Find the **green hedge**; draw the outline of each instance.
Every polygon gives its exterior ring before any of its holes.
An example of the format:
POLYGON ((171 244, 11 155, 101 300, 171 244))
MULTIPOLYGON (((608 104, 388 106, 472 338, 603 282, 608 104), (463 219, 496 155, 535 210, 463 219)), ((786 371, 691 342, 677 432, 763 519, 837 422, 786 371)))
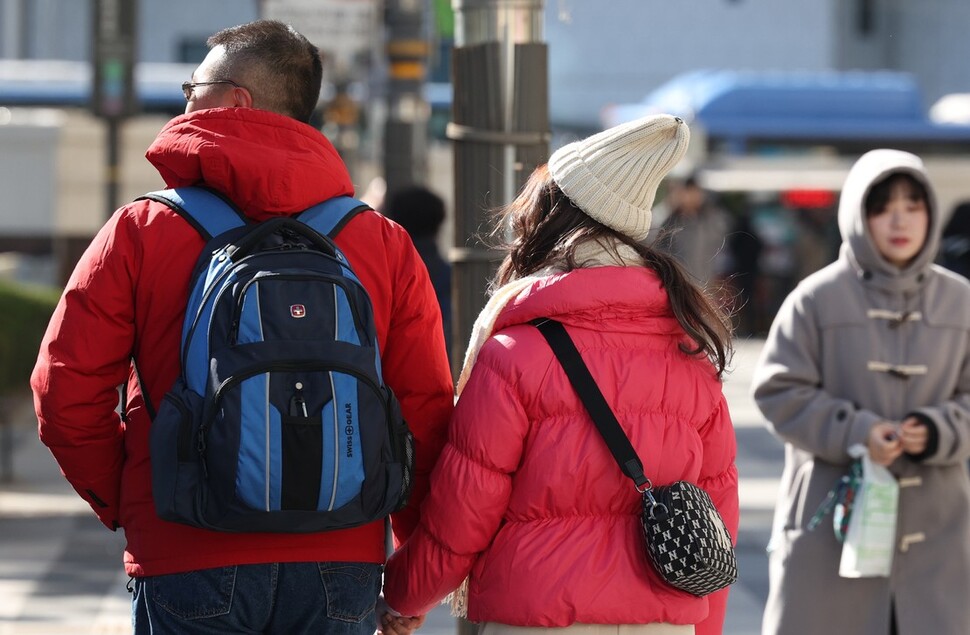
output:
POLYGON ((0 280, 0 396, 12 396, 19 393, 26 393, 29 387, 29 377, 35 363, 40 343, 59 297, 60 291, 45 287, 26 286, 0 280))

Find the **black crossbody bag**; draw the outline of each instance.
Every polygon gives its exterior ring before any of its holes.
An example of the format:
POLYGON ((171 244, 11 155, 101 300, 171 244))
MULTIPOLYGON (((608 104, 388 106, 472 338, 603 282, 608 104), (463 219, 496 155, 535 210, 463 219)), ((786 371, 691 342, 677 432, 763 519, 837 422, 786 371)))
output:
POLYGON ((532 321, 546 339, 623 473, 633 480, 642 497, 641 521, 647 556, 657 573, 670 585, 697 596, 704 596, 724 588, 735 582, 738 574, 736 558, 729 533, 719 513, 706 492, 692 483, 680 481, 667 486, 655 487, 644 474, 642 463, 571 339, 562 324, 549 318, 532 321))

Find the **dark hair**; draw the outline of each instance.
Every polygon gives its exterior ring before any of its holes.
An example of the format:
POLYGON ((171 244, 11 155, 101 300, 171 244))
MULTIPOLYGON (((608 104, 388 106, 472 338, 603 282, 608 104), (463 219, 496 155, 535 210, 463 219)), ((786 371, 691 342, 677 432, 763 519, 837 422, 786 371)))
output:
POLYGON ((247 88, 253 97, 253 107, 286 115, 303 122, 308 122, 318 102, 322 80, 322 64, 319 50, 302 35, 286 24, 272 20, 259 20, 225 29, 207 39, 208 47, 224 46, 226 53, 223 64, 217 69, 219 73, 247 88))
POLYGON ((952 212, 949 220, 943 231, 943 236, 947 237, 955 235, 966 236, 970 237, 970 200, 959 203, 955 206, 952 212))
POLYGON ((864 203, 864 207, 867 218, 881 213, 885 208, 890 198, 894 186, 899 183, 907 185, 909 190, 909 199, 914 202, 921 201, 928 203, 928 194, 925 185, 909 173, 897 172, 890 175, 873 185, 867 194, 864 203))
POLYGON ((576 261, 576 249, 579 244, 596 239, 613 239, 634 248, 646 265, 657 273, 668 295, 673 314, 696 346, 681 344, 681 350, 690 355, 705 354, 715 366, 719 378, 723 375, 731 349, 731 327, 728 317, 703 290, 693 283, 682 267, 672 256, 650 248, 594 220, 573 203, 552 179, 547 166, 543 165, 535 170, 514 201, 500 211, 501 221, 496 229, 496 237, 511 229, 512 240, 504 245, 508 253, 496 273, 495 284, 502 285, 514 279, 533 274, 555 262, 564 262, 566 271, 582 267, 584 263, 576 261))
POLYGON ((383 210, 384 214, 399 224, 413 237, 434 237, 437 233, 445 218, 445 206, 442 199, 427 188, 420 186, 408 186, 392 193, 385 204, 383 210))

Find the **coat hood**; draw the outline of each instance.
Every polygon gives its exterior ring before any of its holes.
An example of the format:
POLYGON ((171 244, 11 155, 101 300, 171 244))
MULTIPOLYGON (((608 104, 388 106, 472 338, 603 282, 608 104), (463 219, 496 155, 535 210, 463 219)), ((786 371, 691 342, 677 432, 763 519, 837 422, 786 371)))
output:
POLYGON ((338 195, 353 195, 354 188, 346 167, 333 146, 321 132, 308 125, 272 112, 245 108, 215 108, 174 117, 162 130, 147 151, 146 156, 159 172, 168 188, 204 184, 225 194, 248 216, 257 220, 299 212, 316 203, 338 195))
POLYGON ((893 286, 904 285, 916 280, 932 263, 937 253, 942 227, 935 195, 921 159, 913 154, 896 150, 881 149, 867 152, 852 167, 847 177, 841 194, 838 215, 839 228, 843 242, 842 253, 860 274, 868 274, 893 286), (894 173, 907 173, 923 184, 927 192, 927 204, 930 220, 926 242, 912 263, 902 271, 889 263, 878 251, 869 233, 865 215, 864 204, 867 195, 874 185, 894 173))

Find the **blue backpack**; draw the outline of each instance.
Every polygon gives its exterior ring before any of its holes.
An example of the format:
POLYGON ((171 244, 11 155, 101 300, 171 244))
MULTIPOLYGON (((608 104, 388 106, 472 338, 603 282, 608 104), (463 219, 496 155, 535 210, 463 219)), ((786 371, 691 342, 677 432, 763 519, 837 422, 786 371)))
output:
POLYGON ((165 203, 190 223, 208 241, 193 272, 181 343, 181 374, 154 415, 150 433, 153 498, 160 518, 222 532, 317 532, 358 526, 384 517, 406 505, 412 482, 414 442, 393 393, 383 382, 371 299, 332 238, 352 216, 368 206, 350 197, 332 198, 297 215, 253 223, 219 195, 203 188, 181 188, 146 194, 143 198, 165 203))

